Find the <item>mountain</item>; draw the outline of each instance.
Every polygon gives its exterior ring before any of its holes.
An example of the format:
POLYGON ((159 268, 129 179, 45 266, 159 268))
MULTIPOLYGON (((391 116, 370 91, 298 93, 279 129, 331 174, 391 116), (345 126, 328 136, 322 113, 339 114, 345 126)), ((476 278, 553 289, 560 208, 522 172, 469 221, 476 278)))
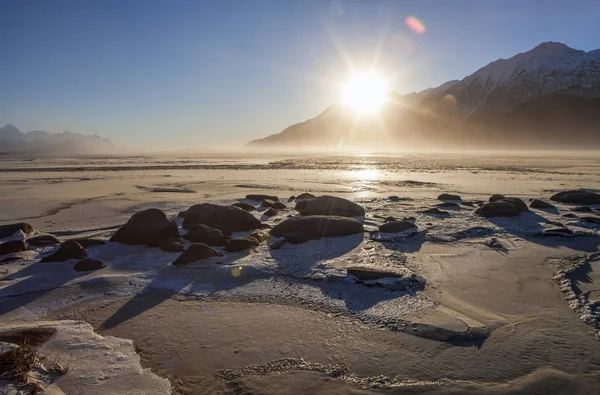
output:
POLYGON ((33 131, 25 133, 14 126, 10 124, 0 128, 0 152, 4 153, 33 155, 38 156, 54 156, 88 154, 111 154, 115 152, 115 148, 112 142, 105 138, 95 135, 90 136, 66 131, 62 133, 51 133, 44 131, 33 131))
POLYGON ((477 147, 496 148, 548 148, 581 148, 600 147, 600 50, 587 52, 571 48, 562 43, 545 42, 530 50, 507 59, 500 59, 489 64, 463 79, 446 82, 438 87, 405 95, 390 92, 388 101, 377 117, 357 117, 349 110, 339 105, 334 105, 316 117, 289 127, 282 132, 248 143, 252 147, 323 147, 341 146, 349 148, 390 148, 394 147, 411 148, 473 148, 477 147))

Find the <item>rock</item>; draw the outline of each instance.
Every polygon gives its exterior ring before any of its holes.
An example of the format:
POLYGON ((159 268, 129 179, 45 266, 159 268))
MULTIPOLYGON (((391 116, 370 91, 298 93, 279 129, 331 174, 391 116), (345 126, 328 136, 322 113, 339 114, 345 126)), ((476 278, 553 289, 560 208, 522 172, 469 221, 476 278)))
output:
POLYGON ((529 205, 530 208, 543 209, 553 209, 556 207, 555 206, 551 204, 538 199, 532 199, 532 200, 529 205))
POLYGON ((261 243, 267 241, 269 237, 268 233, 264 231, 255 231, 249 236, 252 237, 259 241, 259 243, 261 243))
POLYGON ((460 202, 459 204, 464 206, 473 207, 475 206, 475 202, 469 201, 462 201, 464 202, 460 202))
POLYGON ((9 256, 11 257, 7 257, 0 259, 0 263, 3 263, 17 261, 23 258, 19 257, 20 256, 9 256))
POLYGON ((274 216, 278 214, 279 214, 279 210, 276 209, 271 207, 266 211, 263 213, 264 215, 269 217, 274 216))
POLYGON ((292 195, 288 200, 288 202, 293 202, 296 198, 296 197, 292 195))
POLYGON ((287 207, 284 203, 280 202, 274 202, 271 207, 278 210, 282 210, 287 208, 287 207))
POLYGON ((391 222, 396 221, 395 217, 391 216, 389 216, 383 219, 387 222, 391 222))
POLYGON ((277 201, 280 199, 276 196, 260 194, 250 194, 245 196, 247 200, 258 201, 270 200, 273 201, 277 201))
POLYGON ((381 225, 379 228, 379 232, 390 233, 395 233, 402 232, 411 229, 417 230, 417 226, 413 223, 408 221, 392 221, 381 225))
POLYGON ((507 249, 505 247, 497 238, 493 237, 491 239, 484 241, 484 244, 490 248, 501 250, 507 249))
POLYGON ((363 224, 354 219, 340 216, 316 216, 298 217, 290 218, 278 224, 271 229, 270 233, 276 237, 280 237, 287 233, 305 234, 315 237, 325 237, 342 236, 359 233, 363 233, 364 229, 363 224))
POLYGON ((564 191, 553 195, 550 199, 558 202, 585 205, 600 204, 600 194, 592 192, 580 190, 572 190, 568 191, 564 191))
POLYGON ((272 225, 266 223, 262 223, 259 229, 271 229, 272 227, 272 225))
POLYGON ((68 240, 61 245, 56 252, 40 260, 40 262, 61 262, 72 259, 82 259, 87 257, 87 254, 84 248, 78 243, 72 240, 68 240))
POLYGON ((242 209, 246 211, 253 211, 255 210, 255 206, 243 202, 240 202, 232 204, 233 207, 237 207, 242 209))
POLYGON ((570 213, 565 213, 567 214, 562 214, 561 217, 566 218, 578 218, 578 216, 574 214, 570 213))
POLYGON ((587 216, 584 216, 580 217, 580 219, 585 222, 600 225, 600 219, 599 217, 587 216))
POLYGON ((316 196, 310 193, 303 193, 296 197, 297 202, 299 200, 307 200, 314 199, 316 196))
MULTIPOLYGON (((111 237, 110 242, 117 242, 132 245, 151 244, 155 244, 159 241, 171 237, 179 237, 178 229, 176 223, 167 217, 165 213, 158 209, 151 208, 134 214, 125 225, 124 225, 111 237)), ((186 221, 189 214, 190 213, 186 213, 186 221)))
POLYGON ((572 209, 571 210, 571 211, 578 212, 593 212, 593 210, 588 206, 579 206, 572 209))
POLYGON ((39 246, 46 246, 51 245, 58 244, 61 242, 57 238, 51 235, 40 235, 42 236, 38 236, 27 239, 28 244, 32 246, 38 247, 39 246))
POLYGON ((293 244, 299 244, 307 242, 315 239, 315 237, 305 233, 284 233, 283 236, 285 241, 290 243, 293 244))
POLYGON ((187 240, 197 243, 202 243, 211 246, 223 246, 226 244, 227 240, 224 234, 220 230, 201 224, 199 224, 189 229, 187 234, 182 236, 187 240))
POLYGON ((102 261, 96 259, 86 258, 77 262, 74 266, 74 270, 80 272, 92 271, 101 269, 107 267, 107 264, 102 261))
POLYGON ((86 248, 94 246, 98 246, 106 244, 106 241, 101 239, 89 238, 79 238, 75 239, 71 239, 73 240, 80 244, 83 248, 86 248))
POLYGON ((14 253, 27 250, 28 246, 26 242, 22 240, 10 240, 0 244, 0 255, 2 255, 14 253))
POLYGON ((260 206, 260 207, 264 208, 268 208, 272 207, 275 202, 274 200, 266 199, 264 200, 263 200, 260 206))
POLYGON ((505 196, 500 194, 494 194, 489 198, 489 202, 496 202, 496 201, 505 199, 505 196))
POLYGON ((182 211, 178 212, 178 213, 177 217, 184 218, 185 218, 185 216, 187 212, 187 209, 186 211, 182 211))
POLYGON ((545 223, 556 226, 561 227, 565 227, 565 225, 559 222, 555 221, 548 220, 546 221, 545 222, 545 223))
POLYGON ((188 229, 198 224, 202 224, 224 231, 236 232, 253 230, 261 227, 261 222, 252 214, 237 207, 223 206, 207 203, 201 203, 193 206, 189 208, 183 223, 183 227, 188 229))
POLYGON ((185 248, 181 241, 180 242, 179 238, 174 237, 171 237, 158 241, 155 246, 165 252, 181 252, 185 250, 185 248))
POLYGON ((198 261, 214 257, 222 257, 223 255, 221 252, 205 244, 201 243, 194 243, 189 246, 187 250, 182 253, 172 264, 175 265, 186 265, 198 261))
POLYGON ((400 197, 393 195, 395 196, 390 196, 387 198, 391 201, 400 201, 400 197))
POLYGON ((449 212, 441 210, 438 208, 432 208, 421 211, 420 212, 420 213, 438 215, 449 215, 449 212))
POLYGON ((504 201, 508 202, 512 204, 516 207, 519 212, 525 212, 529 211, 529 209, 526 204, 522 199, 514 197, 506 197, 503 199, 499 201, 504 201))
POLYGON ((4 238, 12 236, 19 231, 21 231, 25 234, 29 234, 33 231, 33 227, 27 223, 15 223, 13 224, 4 225, 0 226, 0 238, 4 238))
POLYGON ((234 252, 246 250, 260 245, 259 241, 253 237, 244 237, 242 238, 238 238, 229 240, 225 246, 224 249, 229 252, 234 252))
POLYGON ((475 211, 475 214, 485 217, 511 217, 519 215, 519 211, 515 205, 510 202, 503 200, 487 203, 482 206, 475 211))
POLYGON ((359 267, 348 267, 347 270, 347 274, 352 275, 357 279, 362 281, 375 280, 388 277, 403 277, 402 275, 391 271, 380 269, 375 268, 359 267))
POLYGON ((284 239, 281 239, 277 240, 271 244, 269 246, 270 249, 274 250, 278 249, 286 243, 286 240, 284 239))
POLYGON ((447 200, 459 201, 462 200, 460 196, 458 195, 444 193, 440 195, 439 195, 437 199, 442 201, 447 200))
POLYGON ((435 205, 438 207, 443 208, 460 208, 460 206, 458 203, 452 202, 445 202, 441 203, 435 205))
POLYGON ((311 199, 297 202, 295 209, 303 215, 307 216, 312 215, 330 215, 352 217, 365 215, 364 208, 357 204, 346 199, 332 196, 325 195, 311 199))
POLYGON ((540 236, 569 236, 573 234, 573 231, 567 228, 563 227, 554 227, 550 228, 547 228, 543 230, 540 234, 540 236))

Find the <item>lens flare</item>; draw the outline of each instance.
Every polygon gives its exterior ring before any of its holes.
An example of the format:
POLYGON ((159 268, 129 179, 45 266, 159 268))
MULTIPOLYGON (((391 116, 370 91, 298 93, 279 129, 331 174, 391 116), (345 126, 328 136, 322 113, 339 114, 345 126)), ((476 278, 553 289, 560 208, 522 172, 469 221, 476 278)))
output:
POLYGON ((417 34, 424 34, 426 31, 425 25, 420 21, 416 18, 411 16, 411 17, 406 17, 405 22, 408 28, 412 31, 417 34))

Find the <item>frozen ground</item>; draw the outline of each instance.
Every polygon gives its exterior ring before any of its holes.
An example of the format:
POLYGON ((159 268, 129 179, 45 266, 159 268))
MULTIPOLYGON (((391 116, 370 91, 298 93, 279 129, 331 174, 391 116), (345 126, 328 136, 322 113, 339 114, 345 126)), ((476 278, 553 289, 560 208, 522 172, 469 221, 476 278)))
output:
MULTIPOLYGON (((109 158, 18 161, 5 159, 2 165, 0 224, 25 221, 44 233, 52 233, 63 239, 85 235, 107 238, 135 212, 148 207, 159 207, 171 216, 197 202, 233 203, 248 193, 274 193, 284 200, 301 192, 334 194, 359 202, 366 210, 364 235, 322 239, 272 250, 263 244, 251 253, 232 253, 209 262, 179 268, 168 265, 179 255, 147 247, 110 244, 88 248, 88 256, 108 262, 108 269, 80 274, 64 263, 37 263, 52 247, 38 248, 22 253, 16 261, 0 263, 0 320, 6 329, 49 318, 88 321, 99 333, 133 340, 140 351, 142 365, 171 380, 175 393, 246 393, 301 393, 308 390, 340 393, 380 391, 495 391, 542 388, 551 376, 565 389, 585 392, 599 382, 600 344, 594 338, 598 323, 596 267, 600 229, 577 218, 562 217, 574 207, 556 203, 557 210, 533 210, 514 218, 487 219, 474 215, 475 208, 467 205, 447 209, 448 217, 419 213, 436 205, 441 192, 459 193, 464 201, 487 200, 492 193, 546 199, 556 191, 579 188, 595 189, 600 185, 600 160, 596 154, 556 154, 548 155, 433 155, 267 158, 109 158), (345 273, 348 266, 378 267, 404 274, 404 279, 366 286, 345 273), (371 233, 388 217, 413 217, 419 232, 408 237, 371 233), (559 222, 575 232, 573 237, 541 237, 539 233, 559 222), (495 236, 505 248, 493 249, 484 244, 495 236), (578 361, 567 360, 564 353, 581 356, 578 361), (481 333, 475 338, 463 337, 464 333, 481 333), (326 381, 311 384, 315 375, 326 381), (405 282, 410 275, 418 281, 405 282)), ((128 372, 158 391, 168 392, 168 386, 153 386, 157 377, 142 369, 128 350, 132 344, 109 338, 128 357, 128 372)), ((66 391, 75 391, 76 367, 53 384, 66 391)), ((95 363, 106 367, 112 363, 107 353, 96 352, 95 363)), ((257 214, 265 222, 273 224, 296 212, 291 210, 270 219, 257 214)), ((74 323, 55 321, 67 338, 74 323)), ((111 393, 91 381, 89 393, 111 393)), ((94 337, 84 323, 81 330, 94 337)), ((121 372, 110 377, 117 384, 121 372)))

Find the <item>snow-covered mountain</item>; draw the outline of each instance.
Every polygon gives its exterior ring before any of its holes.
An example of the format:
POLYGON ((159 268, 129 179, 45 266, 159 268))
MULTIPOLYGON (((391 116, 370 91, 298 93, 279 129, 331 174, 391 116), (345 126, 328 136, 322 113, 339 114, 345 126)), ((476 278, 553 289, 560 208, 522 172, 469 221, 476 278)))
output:
POLYGON ((112 142, 105 138, 95 135, 90 136, 66 131, 61 133, 51 133, 44 131, 32 131, 24 133, 14 126, 10 124, 0 128, 0 152, 5 153, 25 153, 35 155, 61 155, 84 154, 110 154, 115 152, 115 148, 112 142))
POLYGON ((544 42, 531 50, 506 59, 498 59, 463 79, 450 81, 437 87, 406 95, 390 94, 388 105, 381 111, 379 122, 355 122, 353 115, 337 104, 315 118, 287 128, 284 132, 251 142, 250 146, 313 146, 351 144, 360 147, 366 143, 389 147, 394 143, 405 148, 432 146, 464 148, 469 146, 506 148, 515 147, 600 147, 600 50, 587 52, 571 48, 562 43, 544 42))

